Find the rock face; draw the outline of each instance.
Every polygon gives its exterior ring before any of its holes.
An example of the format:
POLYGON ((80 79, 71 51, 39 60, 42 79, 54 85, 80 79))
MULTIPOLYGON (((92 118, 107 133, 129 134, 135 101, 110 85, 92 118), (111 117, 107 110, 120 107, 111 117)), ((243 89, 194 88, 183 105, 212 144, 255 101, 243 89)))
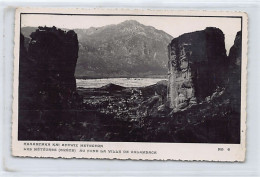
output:
POLYGON ((28 72, 30 68, 30 59, 29 61, 27 50, 25 46, 25 38, 21 33, 20 38, 20 52, 19 71, 19 108, 32 108, 34 104, 33 97, 33 91, 35 86, 32 84, 30 84, 30 80, 32 80, 31 73, 32 72, 28 72))
POLYGON ((228 68, 228 61, 227 59, 223 32, 217 28, 209 27, 204 30, 185 34, 184 34, 172 40, 168 47, 169 54, 168 73, 169 78, 168 93, 168 100, 171 108, 178 108, 179 106, 183 107, 183 102, 184 105, 193 104, 203 101, 206 97, 211 96, 213 92, 225 85, 226 72, 228 68))
POLYGON ((27 52, 24 43, 24 38, 21 34, 20 63, 19 93, 20 109, 64 109, 76 107, 79 97, 76 92, 76 81, 74 76, 76 64, 78 56, 78 43, 77 34, 73 31, 66 32, 54 27, 50 28, 46 27, 40 27, 30 35, 31 38, 27 52))
POLYGON ((240 111, 240 107, 241 95, 240 97, 241 91, 241 63, 242 43, 242 35, 241 31, 238 31, 234 43, 235 44, 231 47, 228 58, 230 63, 229 68, 229 82, 226 90, 227 94, 231 97, 232 105, 234 106, 235 110, 240 111))

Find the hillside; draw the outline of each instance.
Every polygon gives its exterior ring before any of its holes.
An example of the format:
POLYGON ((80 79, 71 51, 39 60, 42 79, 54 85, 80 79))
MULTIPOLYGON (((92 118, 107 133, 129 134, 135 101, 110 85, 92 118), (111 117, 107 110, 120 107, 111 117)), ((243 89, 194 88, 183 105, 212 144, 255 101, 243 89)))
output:
MULTIPOLYGON (((111 77, 145 77, 163 75, 167 75, 167 64, 168 60, 167 45, 171 41, 172 37, 166 33, 153 27, 144 25, 134 20, 128 20, 116 25, 109 25, 97 28, 92 27, 88 29, 74 29, 78 36, 79 44, 79 56, 75 74, 77 78, 88 78, 111 77)), ((37 28, 26 27, 21 29, 25 37, 29 37, 30 31, 33 31, 37 28)))

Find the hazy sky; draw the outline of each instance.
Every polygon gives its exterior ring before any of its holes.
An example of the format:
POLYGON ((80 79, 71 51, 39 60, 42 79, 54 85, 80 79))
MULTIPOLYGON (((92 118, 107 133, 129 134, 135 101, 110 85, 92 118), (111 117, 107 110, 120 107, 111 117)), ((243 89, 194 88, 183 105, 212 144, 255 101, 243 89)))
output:
POLYGON ((233 18, 199 17, 166 17, 132 16, 88 16, 66 15, 47 15, 23 14, 21 18, 21 27, 30 26, 48 26, 50 27, 55 26, 59 28, 65 28, 72 29, 81 28, 86 29, 92 27, 99 27, 111 24, 117 24, 126 20, 135 20, 145 25, 154 27, 157 29, 162 30, 174 37, 177 37, 184 33, 196 31, 205 29, 207 27, 216 27, 221 29, 225 35, 225 41, 227 53, 228 53, 230 48, 233 44, 237 32, 241 30, 241 22, 240 18, 233 18))

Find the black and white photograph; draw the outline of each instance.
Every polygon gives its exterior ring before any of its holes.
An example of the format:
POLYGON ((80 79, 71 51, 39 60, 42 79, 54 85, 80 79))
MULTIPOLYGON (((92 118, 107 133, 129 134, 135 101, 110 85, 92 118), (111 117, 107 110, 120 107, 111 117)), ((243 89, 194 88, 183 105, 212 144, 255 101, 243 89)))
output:
POLYGON ((19 12, 19 22, 16 27, 18 40, 17 55, 17 89, 17 116, 12 120, 17 121, 16 134, 18 142, 40 142, 55 142, 116 143, 125 142, 132 143, 179 144, 207 144, 244 145, 243 128, 245 121, 245 107, 243 103, 245 82, 243 76, 247 58, 242 49, 247 42, 245 34, 247 34, 244 21, 246 17, 243 13, 230 14, 212 13, 208 14, 188 13, 134 13, 90 13, 38 12, 19 12))

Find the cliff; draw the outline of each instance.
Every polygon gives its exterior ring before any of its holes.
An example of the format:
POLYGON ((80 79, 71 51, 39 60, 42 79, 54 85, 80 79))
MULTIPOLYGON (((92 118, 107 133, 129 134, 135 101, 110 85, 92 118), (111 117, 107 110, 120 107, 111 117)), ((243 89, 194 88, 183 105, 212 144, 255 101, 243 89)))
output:
POLYGON ((26 109, 33 108, 35 104, 33 93, 33 90, 35 90, 35 85, 30 83, 30 79, 31 81, 33 79, 30 70, 31 65, 32 65, 28 57, 27 49, 25 46, 25 38, 21 33, 20 38, 20 47, 19 74, 19 109, 26 109))
POLYGON ((40 27, 30 35, 31 40, 30 41, 27 53, 24 43, 24 38, 21 34, 20 60, 19 97, 20 104, 19 105, 21 109, 64 109, 77 107, 79 97, 76 91, 76 81, 74 76, 76 64, 78 56, 78 43, 77 34, 73 31, 66 32, 54 27, 50 28, 46 27, 40 27))
POLYGON ((211 96, 215 91, 220 91, 225 85, 226 79, 226 73, 229 63, 226 54, 223 32, 217 28, 209 27, 204 30, 184 34, 172 40, 168 47, 168 54, 169 58, 168 67, 168 75, 169 79, 168 92, 168 100, 171 108, 176 108, 185 107, 185 105, 194 104, 205 100, 206 98, 211 96))
POLYGON ((235 44, 231 47, 228 58, 230 63, 229 68, 228 76, 229 80, 228 85, 226 91, 229 96, 230 96, 233 108, 238 112, 240 112, 240 108, 241 98, 240 93, 241 95, 241 63, 242 43, 242 35, 241 31, 238 31, 234 43, 235 44))

